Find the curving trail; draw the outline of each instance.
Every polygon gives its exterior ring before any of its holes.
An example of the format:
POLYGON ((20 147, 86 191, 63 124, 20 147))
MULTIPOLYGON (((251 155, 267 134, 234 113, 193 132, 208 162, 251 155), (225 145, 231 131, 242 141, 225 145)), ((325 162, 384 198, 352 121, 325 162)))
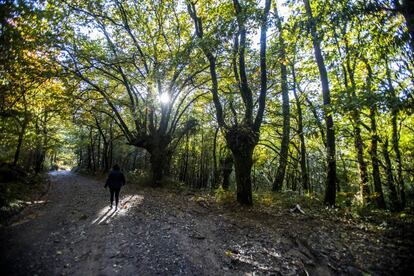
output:
POLYGON ((364 271, 376 275, 401 274, 412 269, 413 260, 412 247, 413 229, 396 234, 387 230, 369 230, 328 218, 292 213, 288 209, 276 208, 270 212, 237 206, 220 205, 193 194, 179 194, 161 189, 139 189, 127 185, 121 192, 120 208, 116 211, 108 207, 108 191, 103 188, 103 182, 69 172, 61 171, 50 174, 51 188, 46 197, 23 211, 19 220, 10 226, 0 229, 0 266, 2 275, 245 275, 361 275, 364 271), (406 243, 398 243, 403 237, 406 243))

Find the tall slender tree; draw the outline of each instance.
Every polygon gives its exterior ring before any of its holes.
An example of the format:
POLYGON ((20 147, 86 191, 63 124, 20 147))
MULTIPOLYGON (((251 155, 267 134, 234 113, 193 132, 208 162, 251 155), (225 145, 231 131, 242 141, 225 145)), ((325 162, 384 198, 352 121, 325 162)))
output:
POLYGON ((392 130, 392 146, 395 156, 395 161, 397 165, 397 178, 396 178, 398 186, 401 203, 401 208, 404 208, 406 203, 405 192, 405 185, 403 176, 403 172, 400 148, 399 143, 399 133, 398 120, 400 105, 392 80, 391 74, 389 66, 387 59, 385 59, 386 73, 387 82, 390 99, 391 116, 392 130))
POLYGON ((281 80, 282 102, 283 124, 283 131, 279 157, 280 158, 279 165, 276 171, 276 175, 273 184, 273 191, 280 191, 282 187, 286 169, 288 158, 288 154, 290 135, 290 114, 289 93, 287 77, 287 64, 286 49, 285 42, 283 36, 282 20, 278 14, 277 5, 274 5, 274 15, 276 23, 279 33, 279 57, 281 80))
POLYGON ((366 85, 366 90, 368 94, 369 106, 370 129, 371 135, 371 143, 369 151, 370 153, 372 165, 372 173, 374 185, 374 190, 376 194, 375 200, 376 204, 379 208, 385 209, 386 207, 382 185, 380 171, 380 161, 378 153, 378 143, 379 139, 377 127, 377 112, 378 114, 377 100, 372 90, 373 74, 372 69, 368 61, 364 58, 363 58, 367 71, 368 71, 366 85))
POLYGON ((336 176, 336 160, 335 137, 335 133, 333 117, 333 109, 331 105, 331 100, 328 76, 320 44, 320 36, 317 31, 315 20, 312 13, 311 5, 309 0, 304 0, 305 8, 308 19, 315 57, 319 71, 320 78, 322 86, 322 91, 324 108, 324 112, 326 128, 326 139, 327 161, 327 173, 325 197, 325 203, 332 206, 335 205, 336 193, 336 185, 337 181, 336 176))
POLYGON ((294 62, 293 60, 291 67, 292 67, 293 87, 293 92, 295 99, 298 118, 298 133, 300 141, 300 155, 301 177, 302 187, 305 191, 309 191, 309 178, 307 164, 307 158, 304 128, 303 125, 303 114, 301 101, 296 89, 297 85, 296 75, 294 62))
POLYGON ((348 37, 349 35, 348 28, 354 29, 354 31, 358 33, 357 36, 358 38, 360 31, 354 26, 354 22, 349 23, 345 21, 340 28, 341 32, 342 44, 339 43, 336 30, 334 28, 335 39, 340 56, 344 56, 341 66, 343 71, 343 80, 346 94, 348 98, 347 102, 349 103, 349 111, 353 128, 353 133, 354 143, 357 154, 357 160, 359 168, 360 178, 360 183, 359 188, 362 202, 366 203, 369 199, 370 192, 369 189, 367 164, 364 157, 364 150, 365 146, 362 137, 362 128, 361 130, 362 123, 361 110, 363 107, 362 101, 357 97, 356 69, 359 61, 359 53, 355 53, 355 46, 350 44, 348 37))

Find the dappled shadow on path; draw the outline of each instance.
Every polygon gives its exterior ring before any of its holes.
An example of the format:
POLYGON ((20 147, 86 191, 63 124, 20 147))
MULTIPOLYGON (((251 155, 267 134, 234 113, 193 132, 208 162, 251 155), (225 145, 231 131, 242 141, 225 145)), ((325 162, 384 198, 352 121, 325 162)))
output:
POLYGON ((100 225, 98 224, 105 224, 109 223, 114 219, 117 217, 126 215, 130 210, 130 209, 134 207, 142 204, 144 199, 144 196, 140 195, 126 195, 120 200, 118 209, 112 208, 108 206, 105 207, 100 210, 99 211, 95 217, 91 222, 92 226, 94 224, 100 225))

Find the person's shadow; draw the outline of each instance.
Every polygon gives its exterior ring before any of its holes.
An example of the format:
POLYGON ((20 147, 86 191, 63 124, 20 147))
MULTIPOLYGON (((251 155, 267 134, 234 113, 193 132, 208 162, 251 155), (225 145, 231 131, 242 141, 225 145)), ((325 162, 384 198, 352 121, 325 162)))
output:
POLYGON ((98 225, 106 222, 115 215, 115 214, 117 210, 115 208, 111 208, 107 207, 109 208, 104 213, 94 220, 93 220, 91 224, 98 224, 98 225))
POLYGON ((113 208, 105 207, 100 211, 98 217, 91 222, 92 225, 95 224, 99 225, 103 223, 107 224, 108 223, 118 214, 122 216, 123 215, 131 208, 135 206, 135 205, 139 205, 142 204, 143 200, 143 196, 141 195, 128 195, 122 198, 121 197, 119 204, 118 209, 113 208))

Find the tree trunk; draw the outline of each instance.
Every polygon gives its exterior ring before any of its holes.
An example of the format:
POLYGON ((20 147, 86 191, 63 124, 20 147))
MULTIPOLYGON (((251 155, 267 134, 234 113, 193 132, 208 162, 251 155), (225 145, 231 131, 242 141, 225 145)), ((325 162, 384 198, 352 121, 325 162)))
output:
POLYGON ((79 150, 79 158, 77 164, 78 167, 82 167, 83 163, 83 152, 81 147, 79 150))
POLYGON ((225 156, 222 162, 222 170, 223 180, 222 187, 224 190, 228 190, 230 185, 230 176, 233 169, 233 158, 231 154, 227 154, 229 155, 225 156))
POLYGON ((101 136, 99 133, 97 136, 97 147, 96 160, 98 161, 96 161, 98 169, 98 170, 102 170, 101 153, 101 136))
POLYGON ((237 151, 233 153, 235 168, 236 179, 237 187, 237 201, 242 204, 247 205, 252 205, 253 203, 252 196, 251 171, 253 163, 252 156, 253 151, 254 147, 243 152, 237 151))
POLYGON ((219 130, 219 128, 218 126, 215 130, 213 144, 213 175, 212 188, 215 189, 217 188, 218 184, 219 175, 218 171, 217 160, 217 138, 219 130))
POLYGON ((401 204, 401 208, 404 209, 406 204, 404 181, 402 173, 402 165, 401 154, 399 144, 398 118, 399 108, 399 100, 396 94, 396 92, 392 83, 391 74, 388 63, 386 59, 386 68, 387 80, 389 88, 391 99, 391 112, 392 118, 391 116, 392 124, 392 147, 395 154, 395 160, 397 164, 397 182, 400 194, 401 204))
POLYGON ((43 163, 45 159, 45 152, 41 146, 35 149, 35 158, 34 171, 36 175, 42 171, 43 169, 43 163))
POLYGON ((242 204, 247 205, 253 205, 252 194, 251 171, 253 163, 253 159, 252 157, 254 149, 258 141, 259 135, 251 130, 251 127, 241 126, 234 126, 227 131, 226 136, 227 143, 232 151, 234 161, 236 178, 237 192, 237 201, 242 204))
POLYGON ((188 172, 189 153, 189 135, 190 134, 186 133, 186 137, 184 157, 183 155, 182 159, 182 163, 179 176, 179 180, 187 184, 188 184, 187 178, 188 172))
POLYGON ((293 83, 293 93, 295 98, 298 116, 298 133, 300 140, 300 157, 301 175, 301 179, 302 187, 305 191, 309 191, 309 182, 307 165, 306 158, 306 148, 304 132, 303 127, 303 119, 302 108, 299 97, 298 96, 296 90, 296 78, 295 69, 293 65, 292 67, 293 83))
POLYGON ((92 153, 91 146, 92 145, 88 144, 87 149, 87 169, 88 171, 92 170, 92 155, 91 157, 92 153))
POLYGON ((29 115, 27 109, 27 104, 25 95, 23 92, 24 111, 24 117, 23 121, 21 125, 21 130, 18 137, 18 141, 14 157, 13 164, 14 166, 17 165, 18 161, 19 161, 20 153, 23 142, 24 134, 25 136, 27 126, 29 122, 29 115))
POLYGON ((95 141, 94 141, 92 128, 91 126, 89 134, 90 138, 90 155, 91 165, 90 167, 93 171, 94 172, 96 171, 96 167, 95 152, 95 141))
POLYGON ((172 154, 168 148, 168 146, 171 142, 170 137, 161 135, 157 133, 153 133, 155 134, 148 136, 143 139, 137 144, 135 146, 143 148, 145 147, 150 154, 151 173, 152 181, 152 186, 158 187, 162 185, 162 181, 164 176, 168 173, 169 169, 170 161, 172 154))
POLYGON ((200 157, 197 159, 200 161, 199 170, 199 182, 198 186, 199 188, 204 187, 204 183, 205 179, 204 170, 205 165, 204 158, 205 153, 204 146, 204 132, 202 128, 201 130, 201 142, 200 146, 201 148, 200 153, 200 157))
POLYGON ((336 170, 335 135, 331 104, 330 92, 328 76, 320 46, 320 40, 319 40, 309 0, 304 0, 306 12, 309 20, 315 57, 319 70, 322 87, 325 120, 326 124, 326 136, 327 158, 327 175, 325 197, 325 204, 333 206, 335 205, 336 193, 336 170))
POLYGON ((402 165, 401 154, 399 146, 399 138, 397 121, 398 119, 398 112, 393 110, 392 115, 392 147, 395 154, 395 158, 397 165, 397 181, 400 193, 401 204, 401 208, 404 209, 406 204, 405 192, 403 175, 402 174, 402 165))
POLYGON ((282 190, 283 183, 288 159, 289 139, 290 131, 290 119, 289 102, 288 91, 284 92, 282 88, 283 108, 283 131, 280 151, 279 156, 280 156, 279 165, 276 172, 275 181, 274 179, 272 190, 278 192, 282 190))
POLYGON ((23 139, 25 134, 28 122, 28 118, 26 114, 25 115, 22 125, 21 123, 21 129, 19 133, 17 146, 15 151, 13 163, 14 166, 17 165, 17 164, 19 160, 21 149, 23 143, 23 139))
POLYGON ((395 6, 396 4, 396 9, 403 15, 406 21, 406 26, 408 30, 409 38, 409 44, 412 52, 411 55, 413 58, 414 54, 414 0, 402 0, 401 4, 398 0, 394 0, 395 6))
POLYGON ((111 121, 109 129, 109 142, 108 157, 109 161, 108 159, 109 168, 111 168, 113 164, 113 126, 111 121))
POLYGON ((380 171, 380 161, 378 155, 378 138, 376 117, 377 113, 377 101, 373 92, 372 91, 372 83, 373 75, 371 67, 367 59, 363 58, 363 60, 365 63, 368 71, 367 84, 367 91, 371 102, 370 107, 370 115, 369 113, 371 132, 371 146, 369 152, 371 157, 372 167, 372 171, 374 186, 374 190, 376 194, 375 201, 378 208, 385 209, 386 207, 383 190, 382 187, 380 171))
POLYGON ((150 153, 151 154, 150 158, 151 168, 151 172, 152 182, 153 186, 158 187, 162 185, 162 181, 164 176, 165 168, 166 152, 159 147, 155 147, 150 153))
MULTIPOLYGON (((362 202, 365 203, 369 200, 370 193, 368 183, 368 174, 367 165, 364 158, 364 145, 361 133, 361 115, 360 106, 356 103, 360 103, 356 93, 357 87, 354 76, 355 76, 355 68, 356 64, 351 65, 351 54, 349 45, 347 39, 345 39, 345 48, 346 60, 345 65, 343 65, 344 76, 345 74, 344 80, 346 91, 350 91, 350 95, 351 103, 353 103, 351 114, 353 122, 354 138, 354 143, 357 154, 357 159, 359 167, 360 177, 360 193, 362 198, 362 202), (349 78, 351 86, 349 88, 347 74, 349 78)), ((346 37, 346 31, 344 28, 343 32, 343 36, 346 37)), ((340 49, 339 44, 337 49, 340 49)))
POLYGON ((104 140, 103 143, 102 157, 103 167, 104 172, 108 172, 109 170, 109 146, 108 142, 104 140))
POLYGON ((360 191, 362 196, 363 202, 366 202, 368 199, 370 192, 369 193, 368 178, 367 165, 364 159, 363 152, 364 145, 363 142, 361 135, 361 129, 359 125, 360 116, 359 111, 354 111, 354 140, 355 146, 357 150, 357 158, 359 166, 360 174, 360 191))
POLYGON ((387 184, 389 191, 389 195, 391 203, 391 210, 398 211, 402 209, 400 203, 399 203, 393 175, 392 170, 392 166, 388 150, 388 139, 386 139, 383 145, 383 153, 385 161, 386 171, 387 180, 387 184))
POLYGON ((376 196, 375 200, 377 207, 384 209, 386 208, 382 186, 381 181, 380 170, 379 166, 380 162, 378 156, 378 138, 376 120, 376 116, 377 110, 376 103, 373 103, 370 108, 371 132, 371 145, 370 152, 372 164, 372 170, 374 185, 376 196))
POLYGON ((279 30, 280 63, 281 73, 281 79, 282 101, 283 123, 283 131, 280 152, 279 157, 280 155, 279 165, 277 169, 275 178, 272 189, 274 191, 281 191, 282 189, 288 158, 289 141, 290 131, 290 117, 289 94, 287 80, 287 69, 285 63, 286 58, 285 47, 283 36, 281 20, 278 15, 276 5, 275 6, 275 11, 276 23, 279 30))

